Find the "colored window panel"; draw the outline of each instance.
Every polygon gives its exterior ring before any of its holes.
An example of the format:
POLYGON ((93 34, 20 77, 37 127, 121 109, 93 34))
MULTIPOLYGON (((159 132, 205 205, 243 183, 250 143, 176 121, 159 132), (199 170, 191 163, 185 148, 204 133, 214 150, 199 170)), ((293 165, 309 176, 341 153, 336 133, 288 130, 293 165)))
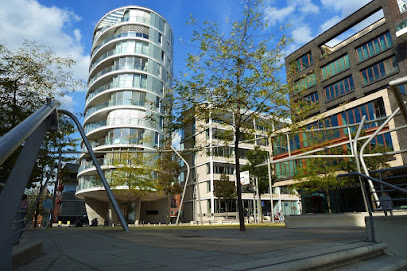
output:
POLYGON ((393 46, 393 44, 390 33, 386 32, 363 45, 355 49, 358 56, 359 61, 362 61, 367 59, 375 55, 380 53, 384 50, 393 46))
POLYGON ((348 55, 344 55, 344 56, 330 63, 323 67, 322 68, 322 73, 323 79, 326 79, 339 73, 348 68, 349 68, 350 64, 349 63, 349 59, 348 55))

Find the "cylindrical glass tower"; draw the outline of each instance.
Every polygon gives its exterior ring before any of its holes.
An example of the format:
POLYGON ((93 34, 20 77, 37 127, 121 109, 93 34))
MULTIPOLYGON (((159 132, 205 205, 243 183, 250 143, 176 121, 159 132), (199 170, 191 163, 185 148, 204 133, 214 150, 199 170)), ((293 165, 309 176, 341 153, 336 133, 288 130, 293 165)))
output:
MULTIPOLYGON (((86 99, 85 114, 83 125, 87 136, 92 145, 94 151, 98 151, 97 156, 108 181, 114 171, 124 158, 123 153, 127 150, 133 151, 152 150, 157 147, 161 147, 164 138, 162 102, 166 92, 171 86, 173 71, 173 36, 171 28, 164 18, 152 10, 137 6, 128 6, 113 10, 104 16, 97 24, 94 31, 86 99)), ((79 184, 76 196, 83 197, 99 198, 97 191, 104 192, 95 169, 87 153, 81 156, 78 177, 79 184)))

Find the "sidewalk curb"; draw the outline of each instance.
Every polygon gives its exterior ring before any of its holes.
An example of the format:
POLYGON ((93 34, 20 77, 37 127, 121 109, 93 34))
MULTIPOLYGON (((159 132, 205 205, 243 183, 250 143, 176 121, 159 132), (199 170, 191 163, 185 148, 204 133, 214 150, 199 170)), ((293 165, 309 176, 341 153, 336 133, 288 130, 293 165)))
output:
POLYGON ((41 241, 32 241, 28 242, 22 242, 12 248, 12 259, 13 267, 16 268, 20 266, 28 263, 37 258, 41 255, 43 247, 43 242, 41 241))

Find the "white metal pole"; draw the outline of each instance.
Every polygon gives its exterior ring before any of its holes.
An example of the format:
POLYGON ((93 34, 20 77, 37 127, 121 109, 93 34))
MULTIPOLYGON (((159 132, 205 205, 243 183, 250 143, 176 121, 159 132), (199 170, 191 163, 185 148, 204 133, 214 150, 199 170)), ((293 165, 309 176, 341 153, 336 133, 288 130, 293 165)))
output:
POLYGON ((173 151, 179 156, 181 160, 183 160, 187 167, 187 176, 185 181, 184 188, 182 195, 180 204, 178 212, 176 221, 176 225, 180 224, 179 223, 179 219, 182 208, 184 198, 190 173, 190 169, 189 165, 183 157, 171 146, 170 146, 173 151))

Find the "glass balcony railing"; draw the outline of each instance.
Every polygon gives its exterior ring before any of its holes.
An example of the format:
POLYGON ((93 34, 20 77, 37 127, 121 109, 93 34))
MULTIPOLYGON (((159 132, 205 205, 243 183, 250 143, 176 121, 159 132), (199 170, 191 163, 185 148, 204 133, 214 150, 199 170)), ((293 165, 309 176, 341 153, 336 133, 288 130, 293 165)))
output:
POLYGON ((86 125, 85 126, 84 131, 85 129, 85 134, 87 134, 94 130, 99 128, 102 127, 106 126, 106 120, 102 120, 102 121, 97 122, 86 125))
POLYGON ((100 104, 89 108, 86 112, 85 115, 85 119, 95 112, 100 110, 109 106, 109 103, 107 102, 100 104))
POLYGON ((147 62, 144 66, 136 65, 130 65, 116 66, 112 65, 112 66, 106 68, 99 72, 89 80, 88 85, 88 86, 90 85, 100 77, 105 74, 113 71, 122 70, 138 70, 147 72, 148 64, 147 62))

